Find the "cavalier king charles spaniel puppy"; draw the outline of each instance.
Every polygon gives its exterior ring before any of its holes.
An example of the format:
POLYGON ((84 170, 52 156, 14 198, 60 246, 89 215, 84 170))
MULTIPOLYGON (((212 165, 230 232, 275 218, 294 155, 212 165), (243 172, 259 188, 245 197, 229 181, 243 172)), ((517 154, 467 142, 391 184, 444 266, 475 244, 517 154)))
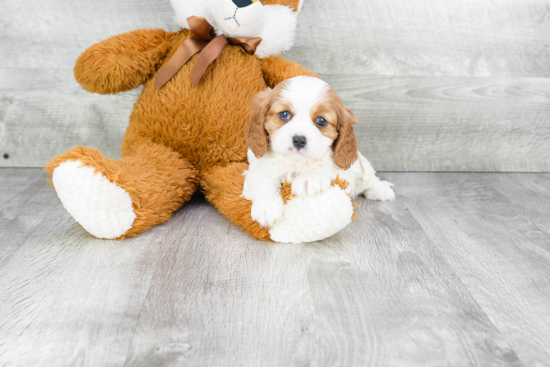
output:
POLYGON ((253 101, 248 136, 247 135, 249 168, 245 173, 243 196, 252 202, 251 217, 263 227, 271 227, 283 214, 284 203, 280 193, 282 183, 286 182, 291 183, 292 194, 297 196, 314 195, 328 189, 337 175, 350 183, 346 191, 353 198, 362 193, 367 199, 384 201, 395 200, 395 195, 390 182, 380 180, 368 160, 358 152, 353 126, 357 121, 351 110, 345 107, 340 97, 326 82, 314 77, 300 76, 283 81, 273 89, 268 89, 258 94, 253 101))

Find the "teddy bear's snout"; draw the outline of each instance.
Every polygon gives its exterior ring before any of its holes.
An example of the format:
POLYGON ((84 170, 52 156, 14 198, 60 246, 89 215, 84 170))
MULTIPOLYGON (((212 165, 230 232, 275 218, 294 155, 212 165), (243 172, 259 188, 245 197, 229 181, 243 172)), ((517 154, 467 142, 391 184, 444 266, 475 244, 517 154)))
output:
POLYGON ((232 0, 235 5, 239 8, 243 8, 246 7, 250 5, 252 5, 253 1, 251 0, 232 0))
POLYGON ((228 34, 233 37, 247 37, 256 36, 263 23, 262 11, 263 9, 261 1, 257 0, 217 0, 220 7, 218 13, 221 16, 218 20, 218 24, 226 34, 228 34))

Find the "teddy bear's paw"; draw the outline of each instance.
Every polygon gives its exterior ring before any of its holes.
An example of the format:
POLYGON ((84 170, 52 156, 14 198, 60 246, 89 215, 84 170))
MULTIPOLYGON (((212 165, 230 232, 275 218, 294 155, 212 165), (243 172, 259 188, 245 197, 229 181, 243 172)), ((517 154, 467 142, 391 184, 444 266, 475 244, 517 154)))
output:
POLYGON ((96 173, 92 167, 84 166, 79 160, 73 161, 69 160, 61 164, 54 170, 52 180, 55 189, 66 210, 85 230, 97 238, 108 239, 115 239, 120 237, 130 229, 136 217, 130 195, 118 185, 109 181, 101 173, 96 173))
POLYGON ((251 214, 252 219, 257 222, 262 226, 266 228, 270 227, 283 215, 284 209, 284 203, 282 198, 278 194, 274 196, 268 196, 255 199, 252 205, 251 214))
POLYGON ((296 196, 304 197, 310 195, 314 195, 323 192, 327 191, 331 186, 331 181, 330 177, 319 174, 301 174, 293 180, 292 185, 292 194, 296 196))
POLYGON ((369 189, 364 193, 367 199, 371 200, 382 201, 391 201, 395 200, 395 191, 391 188, 395 185, 387 181, 377 181, 374 186, 369 189))
POLYGON ((283 217, 278 220, 270 230, 270 237, 274 242, 291 243, 302 243, 322 240, 335 234, 351 223, 354 211, 353 204, 349 195, 339 185, 332 186, 326 191, 321 194, 303 197, 297 197, 293 198, 285 205, 283 217))

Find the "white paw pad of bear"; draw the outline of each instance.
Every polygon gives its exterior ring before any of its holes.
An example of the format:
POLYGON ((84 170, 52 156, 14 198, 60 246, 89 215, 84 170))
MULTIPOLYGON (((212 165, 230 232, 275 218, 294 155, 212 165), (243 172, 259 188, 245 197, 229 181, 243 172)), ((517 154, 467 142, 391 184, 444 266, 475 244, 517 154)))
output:
POLYGON ((270 236, 273 241, 284 243, 303 243, 321 240, 329 237, 337 233, 351 223, 353 212, 353 204, 348 194, 338 186, 334 187, 332 185, 329 189, 322 193, 300 197, 296 197, 288 201, 284 208, 284 213, 282 217, 276 221, 270 231, 270 236))
POLYGON ((131 228, 136 216, 133 210, 133 205, 131 197, 124 189, 109 181, 101 173, 95 173, 93 167, 83 166, 81 162, 77 161, 67 161, 61 164, 54 170, 52 180, 56 191, 65 208, 76 221, 88 232, 97 238, 108 239, 114 239, 120 237, 131 228))

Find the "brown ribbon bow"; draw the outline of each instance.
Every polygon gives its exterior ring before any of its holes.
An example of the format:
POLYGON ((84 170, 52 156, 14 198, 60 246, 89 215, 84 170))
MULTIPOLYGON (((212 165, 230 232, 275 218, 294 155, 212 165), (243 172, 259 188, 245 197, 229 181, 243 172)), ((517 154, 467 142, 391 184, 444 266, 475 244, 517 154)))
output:
POLYGON ((237 46, 241 46, 242 50, 250 55, 254 55, 256 49, 262 40, 261 38, 255 38, 235 37, 227 38, 223 35, 215 36, 213 27, 202 17, 191 16, 187 19, 189 26, 194 35, 184 41, 178 48, 170 59, 160 70, 156 75, 155 80, 156 89, 159 89, 167 83, 187 62, 192 56, 201 51, 202 51, 190 72, 190 76, 194 87, 199 83, 205 71, 212 62, 223 53, 224 48, 228 44, 237 46))

